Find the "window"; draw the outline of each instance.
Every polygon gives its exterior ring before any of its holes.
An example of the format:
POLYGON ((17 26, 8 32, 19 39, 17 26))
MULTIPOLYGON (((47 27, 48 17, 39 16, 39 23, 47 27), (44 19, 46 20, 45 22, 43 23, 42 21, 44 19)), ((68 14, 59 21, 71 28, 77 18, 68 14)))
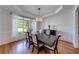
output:
POLYGON ((17 34, 22 34, 27 31, 28 31, 30 26, 29 27, 29 22, 30 22, 28 18, 18 17, 17 22, 17 34))
POLYGON ((30 21, 28 20, 24 20, 24 30, 25 32, 29 30, 30 24, 29 25, 30 21))
POLYGON ((32 30, 33 33, 36 33, 37 29, 37 26, 35 25, 37 25, 35 20, 27 18, 25 18, 15 15, 13 15, 12 26, 12 36, 13 38, 17 37, 22 34, 24 34, 24 32, 26 32, 30 30, 32 30))

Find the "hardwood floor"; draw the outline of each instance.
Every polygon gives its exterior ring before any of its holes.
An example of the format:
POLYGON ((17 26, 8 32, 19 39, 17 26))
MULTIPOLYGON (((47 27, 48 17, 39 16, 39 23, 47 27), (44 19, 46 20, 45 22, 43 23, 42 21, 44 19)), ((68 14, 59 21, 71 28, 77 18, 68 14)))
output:
MULTIPOLYGON (((0 54, 37 54, 37 50, 35 49, 33 53, 31 52, 32 50, 32 45, 31 48, 28 48, 28 42, 26 47, 26 43, 25 40, 20 40, 22 41, 13 42, 5 45, 1 45, 0 48, 0 54)), ((77 49, 73 48, 72 44, 66 42, 60 41, 59 42, 58 46, 59 54, 78 54, 79 53, 79 49, 77 49)), ((45 52, 43 48, 41 52, 40 50, 40 54, 54 54, 52 53, 54 52, 48 49, 46 49, 46 53, 45 52)))

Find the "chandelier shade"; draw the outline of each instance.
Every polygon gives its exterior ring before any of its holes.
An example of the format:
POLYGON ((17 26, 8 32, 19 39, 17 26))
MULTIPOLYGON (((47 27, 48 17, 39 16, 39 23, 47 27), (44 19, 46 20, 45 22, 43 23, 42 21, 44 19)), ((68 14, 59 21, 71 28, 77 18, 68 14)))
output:
POLYGON ((43 17, 41 16, 37 16, 36 19, 37 22, 42 22, 43 21, 43 17))

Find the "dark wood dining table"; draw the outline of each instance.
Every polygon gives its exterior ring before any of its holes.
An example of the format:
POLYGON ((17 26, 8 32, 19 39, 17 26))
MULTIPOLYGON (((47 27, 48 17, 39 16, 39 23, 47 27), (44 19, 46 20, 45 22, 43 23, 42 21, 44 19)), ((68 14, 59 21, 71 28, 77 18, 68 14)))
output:
POLYGON ((57 39, 57 36, 51 35, 41 34, 37 34, 38 36, 38 40, 51 47, 54 45, 54 41, 57 39))

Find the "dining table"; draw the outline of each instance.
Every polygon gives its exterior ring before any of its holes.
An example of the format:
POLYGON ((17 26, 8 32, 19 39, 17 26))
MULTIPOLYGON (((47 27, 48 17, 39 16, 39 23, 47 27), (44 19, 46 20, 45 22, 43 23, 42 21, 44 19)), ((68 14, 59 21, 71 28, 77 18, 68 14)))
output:
POLYGON ((58 36, 51 35, 41 34, 41 33, 36 35, 38 35, 38 40, 51 47, 55 44, 54 43, 58 36))

